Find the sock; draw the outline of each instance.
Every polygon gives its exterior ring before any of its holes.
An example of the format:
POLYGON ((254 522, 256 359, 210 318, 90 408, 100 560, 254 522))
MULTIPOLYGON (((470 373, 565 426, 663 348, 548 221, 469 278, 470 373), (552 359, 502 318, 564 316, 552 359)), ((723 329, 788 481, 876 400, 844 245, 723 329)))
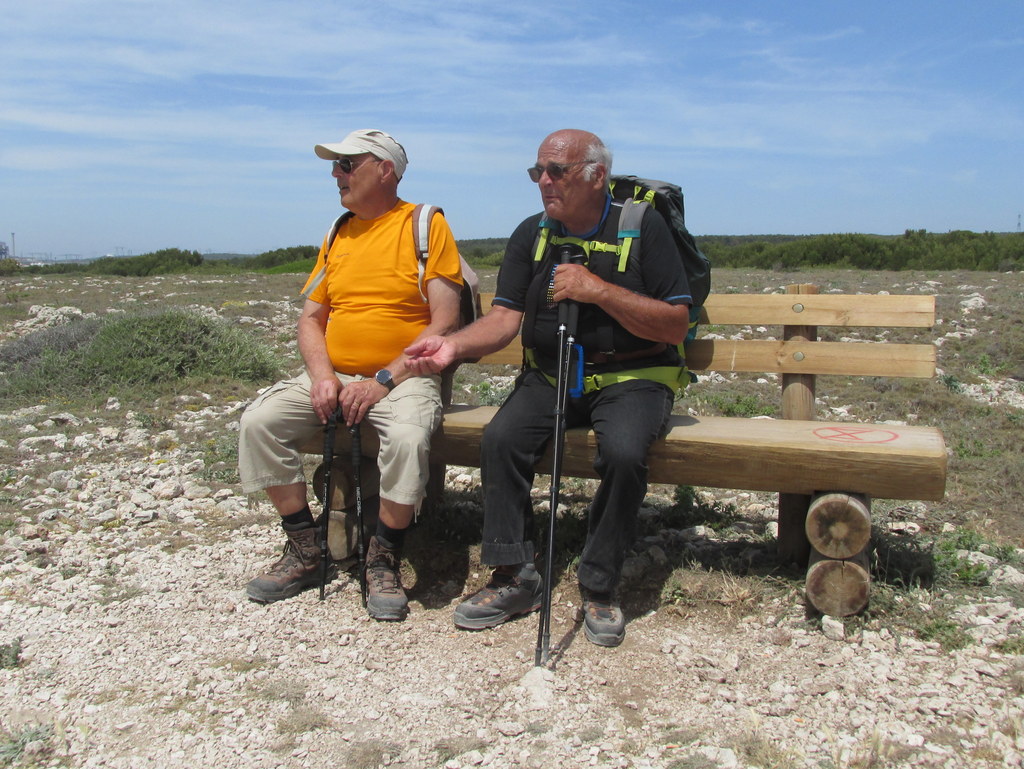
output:
POLYGON ((391 550, 400 550, 403 544, 407 529, 394 529, 386 525, 379 519, 376 531, 376 536, 381 545, 385 548, 391 550))
POLYGON ((281 520, 282 526, 287 530, 294 530, 311 527, 316 524, 311 511, 307 504, 302 510, 282 517, 281 520))

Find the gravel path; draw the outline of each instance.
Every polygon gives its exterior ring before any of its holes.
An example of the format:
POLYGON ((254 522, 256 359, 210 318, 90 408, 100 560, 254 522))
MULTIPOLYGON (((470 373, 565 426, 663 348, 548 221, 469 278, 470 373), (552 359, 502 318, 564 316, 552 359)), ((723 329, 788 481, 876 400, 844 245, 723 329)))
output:
MULTIPOLYGON (((537 620, 531 617, 482 633, 457 632, 450 619, 457 597, 418 594, 406 623, 377 623, 365 618, 354 581, 342 574, 321 603, 315 591, 266 607, 245 600, 244 583, 263 565, 273 560, 281 543, 271 511, 225 489, 214 493, 194 476, 202 464, 177 447, 125 464, 98 454, 90 465, 51 472, 49 485, 21 480, 30 513, 0 546, 0 642, 21 641, 21 664, 0 671, 0 704, 10 752, 21 750, 20 765, 87 767, 197 766, 236 767, 709 767, 1019 766, 1024 745, 1024 664, 982 642, 955 653, 881 629, 844 638, 841 624, 808 622, 800 595, 778 591, 750 614, 711 607, 669 608, 631 618, 625 644, 616 650, 597 648, 575 633, 576 591, 557 589, 552 634, 561 651, 553 671, 533 667, 537 620), (104 497, 128 500, 111 510, 104 497)), ((970 606, 978 628, 1006 629, 1022 619, 1008 602, 970 606)), ((470 561, 464 583, 483 578, 470 561)))
MULTIPOLYGON (((1018 607, 1024 575, 981 552, 963 556, 991 571, 994 587, 965 600, 955 617, 974 643, 953 653, 883 625, 808 618, 796 581, 733 578, 728 571, 693 568, 687 572, 695 600, 631 614, 624 646, 613 650, 597 648, 575 633, 576 589, 556 588, 552 630, 560 651, 553 671, 533 667, 537 618, 527 617, 490 632, 458 632, 452 625, 453 606, 485 577, 467 547, 442 579, 420 585, 411 570, 412 615, 402 624, 378 624, 365 617, 355 582, 343 574, 320 603, 315 590, 267 607, 245 600, 244 584, 275 557, 282 543, 272 510, 210 480, 219 471, 204 445, 227 438, 243 403, 213 404, 196 395, 183 399, 167 430, 109 403, 110 418, 77 416, 46 405, 0 415, 0 428, 17 463, 0 471, 0 505, 20 512, 15 527, 0 534, 0 767, 216 767, 220 769, 426 767, 610 767, 643 769, 949 767, 1021 767, 1024 753, 1024 657, 997 651, 1024 633, 1024 613, 1018 607)), ((770 510, 762 500, 741 495, 732 500, 745 515, 730 531, 669 531, 639 544, 634 573, 680 547, 694 554, 735 549, 753 559, 770 547, 770 510)), ((1019 408, 1020 387, 1009 381, 985 381, 966 395, 1019 408)), ((24 333, 82 311, 41 306, 5 333, 24 333)), ((897 591, 894 598, 925 614, 941 596, 924 591, 897 591)), ((272 319, 252 322, 271 329, 288 327, 295 307, 281 301, 272 319)), ((892 531, 913 534, 923 513, 910 505, 892 531)), ((454 468, 448 484, 472 492, 479 475, 454 468)), ((656 516, 670 501, 653 493, 644 515, 656 516)))

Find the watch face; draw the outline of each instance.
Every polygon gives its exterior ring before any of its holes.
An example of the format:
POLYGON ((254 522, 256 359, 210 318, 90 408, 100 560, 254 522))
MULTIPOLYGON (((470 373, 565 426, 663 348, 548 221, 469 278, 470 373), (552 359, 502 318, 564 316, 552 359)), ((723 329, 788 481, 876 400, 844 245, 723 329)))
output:
POLYGON ((389 388, 389 389, 393 387, 392 377, 391 372, 386 369, 381 369, 374 375, 377 382, 389 388))

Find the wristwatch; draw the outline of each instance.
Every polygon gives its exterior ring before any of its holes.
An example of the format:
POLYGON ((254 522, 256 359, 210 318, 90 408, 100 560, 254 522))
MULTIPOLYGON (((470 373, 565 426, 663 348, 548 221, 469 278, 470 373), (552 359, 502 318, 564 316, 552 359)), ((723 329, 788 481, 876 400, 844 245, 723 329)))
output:
POLYGON ((390 391, 394 389, 396 385, 392 377, 391 372, 387 369, 382 369, 377 371, 374 377, 376 382, 386 387, 390 391))

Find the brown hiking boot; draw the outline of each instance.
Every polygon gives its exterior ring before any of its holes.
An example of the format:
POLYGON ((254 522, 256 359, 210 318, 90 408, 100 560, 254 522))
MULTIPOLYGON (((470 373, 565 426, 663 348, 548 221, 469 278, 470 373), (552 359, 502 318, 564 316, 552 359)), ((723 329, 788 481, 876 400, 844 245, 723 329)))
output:
POLYGON ((401 583, 400 566, 400 557, 397 551, 383 547, 376 535, 370 538, 366 559, 367 609, 370 616, 376 620, 391 621, 401 621, 408 615, 408 601, 401 583))
MULTIPOLYGON (((261 603, 268 603, 292 597, 308 587, 318 584, 320 579, 321 554, 320 549, 320 529, 314 526, 292 531, 285 530, 287 540, 281 558, 269 568, 267 572, 250 581, 246 591, 249 599, 261 603)), ((337 572, 332 562, 328 566, 328 579, 332 579, 337 572)))
POLYGON ((540 608, 543 590, 543 580, 532 563, 507 566, 499 566, 493 570, 491 578, 487 584, 457 607, 453 616, 454 624, 460 629, 477 630, 495 627, 515 617, 533 612, 540 608))

